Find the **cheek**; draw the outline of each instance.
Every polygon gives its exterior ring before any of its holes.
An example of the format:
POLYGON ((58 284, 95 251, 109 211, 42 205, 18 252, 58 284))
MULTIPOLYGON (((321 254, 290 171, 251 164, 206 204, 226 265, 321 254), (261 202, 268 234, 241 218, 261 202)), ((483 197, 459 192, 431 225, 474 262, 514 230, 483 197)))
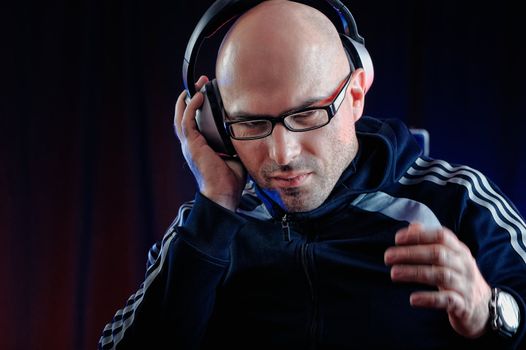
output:
POLYGON ((326 127, 315 131, 315 133, 311 134, 308 142, 309 152, 323 158, 332 158, 336 149, 340 150, 353 144, 353 140, 354 130, 353 125, 348 125, 348 123, 331 123, 326 127))
MULTIPOLYGON (((342 108, 339 115, 332 120, 335 124, 331 131, 332 132, 332 136, 342 144, 346 145, 353 144, 356 138, 354 121, 350 112, 348 108, 342 108)), ((346 105, 341 107, 348 107, 346 105)))
POLYGON ((231 140, 241 161, 250 174, 252 175, 256 174, 259 167, 263 162, 265 157, 266 152, 266 148, 262 142, 255 140, 249 141, 245 141, 231 140))
POLYGON ((353 144, 355 142, 356 134, 355 136, 354 124, 352 123, 346 123, 340 127, 336 132, 335 138, 342 144, 347 145, 353 144))

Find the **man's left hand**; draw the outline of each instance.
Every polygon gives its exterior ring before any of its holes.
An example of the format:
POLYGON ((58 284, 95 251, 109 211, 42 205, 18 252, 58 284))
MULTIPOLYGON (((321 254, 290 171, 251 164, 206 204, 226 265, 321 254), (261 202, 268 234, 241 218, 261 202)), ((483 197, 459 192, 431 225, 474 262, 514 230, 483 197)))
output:
POLYGON ((477 264, 468 247, 458 239, 456 235, 445 227, 437 230, 425 230, 420 224, 412 224, 407 227, 398 231, 395 237, 396 246, 388 248, 384 255, 385 263, 391 266, 391 279, 396 282, 410 282, 421 283, 437 287, 438 291, 425 291, 413 292, 410 297, 410 304, 415 307, 421 307, 443 309, 448 313, 450 323, 454 330, 463 336, 470 338, 480 337, 486 330, 489 314, 488 304, 491 297, 491 289, 480 273, 477 264))

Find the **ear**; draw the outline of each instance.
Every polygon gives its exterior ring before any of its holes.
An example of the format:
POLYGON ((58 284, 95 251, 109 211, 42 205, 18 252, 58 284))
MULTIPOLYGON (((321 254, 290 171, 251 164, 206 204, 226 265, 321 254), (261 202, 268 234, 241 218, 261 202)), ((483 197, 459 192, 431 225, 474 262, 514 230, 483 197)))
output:
POLYGON ((347 92, 352 101, 352 113, 354 121, 357 121, 361 117, 363 113, 365 96, 366 82, 366 76, 365 71, 361 68, 357 68, 352 74, 350 79, 351 79, 347 92))

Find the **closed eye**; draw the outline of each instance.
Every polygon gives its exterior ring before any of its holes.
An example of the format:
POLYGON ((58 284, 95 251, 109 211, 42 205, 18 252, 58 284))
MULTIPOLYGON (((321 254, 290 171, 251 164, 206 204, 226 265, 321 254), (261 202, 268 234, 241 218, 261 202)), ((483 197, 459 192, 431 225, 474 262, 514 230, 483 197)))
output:
POLYGON ((246 128, 257 128, 264 127, 266 126, 268 122, 264 120, 253 120, 251 121, 245 121, 237 123, 235 124, 237 125, 246 128))

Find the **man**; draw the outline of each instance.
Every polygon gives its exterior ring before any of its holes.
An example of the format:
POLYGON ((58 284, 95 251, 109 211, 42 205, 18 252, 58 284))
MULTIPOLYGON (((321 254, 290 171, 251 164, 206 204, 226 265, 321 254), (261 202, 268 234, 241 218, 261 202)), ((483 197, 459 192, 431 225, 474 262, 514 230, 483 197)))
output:
MULTIPOLYGON (((176 105, 175 127, 184 155, 199 185, 194 202, 183 205, 179 215, 161 243, 152 248, 145 282, 105 329, 99 344, 101 348, 188 348, 378 348, 425 349, 491 346, 498 348, 519 348, 523 345, 526 286, 526 252, 521 241, 526 233, 525 221, 491 182, 475 170, 421 157, 419 148, 402 123, 362 117, 366 85, 364 69, 352 69, 332 21, 310 6, 282 0, 269 0, 251 9, 237 20, 223 41, 217 60, 216 75, 237 159, 224 159, 214 152, 197 128, 194 115, 203 102, 203 95, 197 92, 187 104, 183 92, 176 105), (508 319, 502 311, 512 311, 508 319)), ((196 84, 198 91, 208 80, 202 76, 196 84)))

